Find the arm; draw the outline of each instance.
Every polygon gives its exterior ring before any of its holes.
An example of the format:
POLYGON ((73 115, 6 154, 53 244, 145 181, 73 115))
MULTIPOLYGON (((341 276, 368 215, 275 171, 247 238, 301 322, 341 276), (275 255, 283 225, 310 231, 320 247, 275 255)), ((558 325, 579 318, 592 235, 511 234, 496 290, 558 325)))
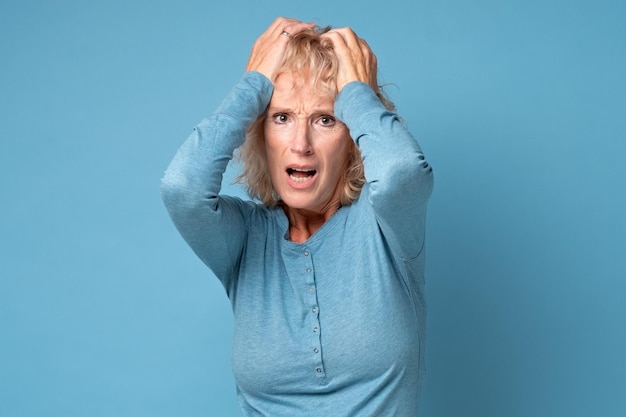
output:
POLYGON ((162 198, 174 223, 183 237, 203 262, 208 265, 228 290, 236 274, 235 269, 245 240, 246 230, 243 213, 245 206, 240 200, 219 196, 223 173, 236 148, 244 142, 247 128, 264 110, 271 97, 272 85, 266 77, 256 72, 247 72, 213 114, 201 122, 179 149, 166 171, 161 183, 162 198))
POLYGON ((361 150, 365 167, 365 174, 369 189, 368 198, 375 212, 381 229, 394 251, 404 259, 410 259, 418 256, 423 247, 426 204, 432 190, 433 181, 432 170, 426 161, 419 146, 395 113, 386 109, 374 92, 377 87, 377 60, 369 45, 348 27, 329 31, 326 36, 331 40, 339 63, 337 79, 338 96, 335 105, 335 113, 349 127, 352 137, 361 150))
POLYGON ((405 259, 413 258, 421 252, 424 240, 424 226, 427 202, 432 191, 433 183, 432 169, 426 160, 417 142, 411 135, 396 114, 386 109, 369 86, 361 82, 351 82, 345 86, 337 98, 335 105, 337 116, 349 126, 352 137, 361 151, 364 160, 365 174, 369 189, 367 197, 375 212, 382 231, 391 244, 392 249, 405 259))
POLYGON ((163 200, 179 232, 200 258, 222 282, 228 291, 232 290, 236 282, 238 264, 246 237, 246 212, 252 208, 251 203, 245 203, 238 199, 221 196, 220 191, 223 173, 236 148, 243 144, 248 127, 265 109, 270 100, 277 71, 281 64, 289 36, 314 25, 291 19, 277 18, 257 40, 252 49, 244 76, 213 114, 201 122, 178 151, 165 173, 161 187, 163 200))

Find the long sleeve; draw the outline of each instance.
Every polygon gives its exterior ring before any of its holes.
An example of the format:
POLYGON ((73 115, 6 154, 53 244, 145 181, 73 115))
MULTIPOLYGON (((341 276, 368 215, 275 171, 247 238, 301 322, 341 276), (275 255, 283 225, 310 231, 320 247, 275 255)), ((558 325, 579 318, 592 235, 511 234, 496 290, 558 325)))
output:
POLYGON ((426 205, 432 191, 433 183, 432 169, 425 159, 418 143, 411 135, 395 113, 386 109, 370 87, 366 84, 358 82, 351 82, 343 88, 335 103, 335 114, 349 127, 351 135, 360 149, 364 160, 365 175, 369 192, 367 196, 375 211, 380 228, 394 251, 405 259, 411 259, 418 255, 423 248, 426 205))
POLYGON ((236 276, 236 268, 246 236, 245 213, 252 205, 235 198, 220 196, 220 190, 223 174, 236 148, 243 144, 247 128, 265 109, 271 97, 273 87, 270 81, 260 73, 247 72, 220 105, 214 113, 197 125, 191 135, 182 145, 167 169, 161 182, 162 198, 175 225, 183 237, 199 257, 222 282, 228 291, 236 276))

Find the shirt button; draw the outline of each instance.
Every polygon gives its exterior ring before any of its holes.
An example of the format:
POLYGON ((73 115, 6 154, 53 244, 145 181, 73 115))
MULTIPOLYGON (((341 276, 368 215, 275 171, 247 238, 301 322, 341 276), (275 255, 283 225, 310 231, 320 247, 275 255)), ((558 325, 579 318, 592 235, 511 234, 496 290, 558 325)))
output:
POLYGON ((308 290, 309 293, 313 293, 315 291, 314 287, 309 287, 308 290))
POLYGON ((314 353, 317 353, 315 354, 319 353, 319 349, 318 348, 315 348, 313 349, 314 353))
POLYGON ((322 373, 322 369, 320 368, 316 368, 316 372, 319 374, 320 373, 322 373))
POLYGON ((318 327, 313 327, 313 331, 315 334, 318 330, 318 327))
POLYGON ((310 268, 306 268, 306 272, 308 273, 312 272, 312 269, 310 268))
POLYGON ((317 313, 318 310, 317 307, 314 307, 311 309, 312 313, 317 313))
POLYGON ((309 251, 307 250, 306 250, 302 253, 306 256, 310 255, 309 254, 309 251))

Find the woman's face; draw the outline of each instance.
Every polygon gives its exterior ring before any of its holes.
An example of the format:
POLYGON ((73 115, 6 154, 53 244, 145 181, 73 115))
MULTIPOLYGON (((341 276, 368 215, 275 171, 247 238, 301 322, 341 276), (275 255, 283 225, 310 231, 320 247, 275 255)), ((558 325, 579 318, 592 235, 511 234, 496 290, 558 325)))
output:
POLYGON ((352 142, 347 127, 334 116, 334 100, 316 93, 311 79, 304 74, 295 84, 293 75, 289 72, 280 75, 274 83, 274 90, 269 106, 264 128, 266 154, 271 178, 274 188, 286 205, 290 208, 322 213, 330 209, 339 207, 343 189, 342 177, 345 171, 352 142))

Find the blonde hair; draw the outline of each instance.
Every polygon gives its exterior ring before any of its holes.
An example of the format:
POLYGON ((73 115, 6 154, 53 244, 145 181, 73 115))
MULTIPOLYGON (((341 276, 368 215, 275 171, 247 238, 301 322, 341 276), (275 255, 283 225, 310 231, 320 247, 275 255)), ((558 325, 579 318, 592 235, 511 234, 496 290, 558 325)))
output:
MULTIPOLYGON (((316 28, 299 32, 291 37, 286 50, 283 64, 278 74, 289 72, 300 74, 307 72, 313 79, 313 84, 318 94, 328 97, 334 100, 337 94, 336 82, 338 62, 330 40, 320 36, 331 28, 316 28)), ((264 112, 248 128, 244 145, 240 148, 238 156, 243 163, 243 172, 237 177, 236 181, 244 184, 249 197, 257 199, 267 206, 271 207, 280 204, 281 200, 274 188, 271 179, 265 149, 264 126, 268 112, 264 112)), ((363 162, 360 151, 356 145, 351 141, 348 158, 342 180, 343 184, 343 192, 340 201, 342 205, 349 205, 358 198, 365 180, 363 162)), ((386 108, 393 110, 394 106, 384 95, 381 88, 377 85, 370 85, 386 108)))

